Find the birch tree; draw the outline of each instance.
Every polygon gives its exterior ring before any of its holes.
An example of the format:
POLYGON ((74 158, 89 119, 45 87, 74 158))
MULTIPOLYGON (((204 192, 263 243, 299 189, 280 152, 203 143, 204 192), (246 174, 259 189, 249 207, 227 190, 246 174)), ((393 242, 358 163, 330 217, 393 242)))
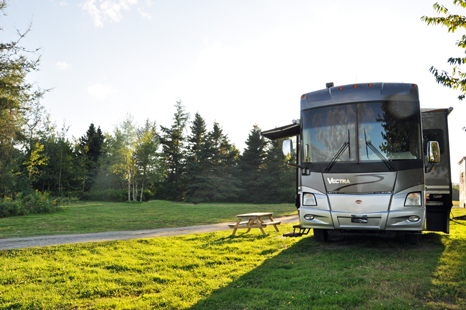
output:
POLYGON ((129 114, 127 114, 126 118, 114 131, 114 140, 112 144, 112 149, 113 163, 111 167, 113 173, 124 175, 127 181, 128 197, 128 202, 131 202, 131 192, 133 189, 133 200, 137 200, 137 187, 135 177, 136 169, 135 164, 136 160, 134 155, 136 148, 136 128, 133 117, 129 114))
MULTIPOLYGON (((147 180, 148 175, 156 176, 160 176, 158 155, 157 151, 160 143, 156 128, 156 122, 150 122, 147 118, 145 125, 137 131, 137 143, 135 155, 136 162, 135 163, 139 171, 141 178, 141 188, 140 201, 143 201, 143 193, 145 184, 147 180)), ((158 180, 161 178, 157 177, 155 178, 158 180)))

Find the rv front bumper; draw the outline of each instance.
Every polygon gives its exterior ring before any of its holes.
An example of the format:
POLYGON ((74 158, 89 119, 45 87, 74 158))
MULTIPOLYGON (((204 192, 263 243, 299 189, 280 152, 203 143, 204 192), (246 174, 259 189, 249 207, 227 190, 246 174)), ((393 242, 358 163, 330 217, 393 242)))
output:
POLYGON ((303 228, 333 229, 342 230, 377 230, 400 231, 421 231, 424 229, 425 217, 425 208, 421 207, 408 207, 402 210, 398 210, 382 212, 367 212, 361 213, 334 211, 317 209, 306 207, 299 208, 300 223, 303 228))

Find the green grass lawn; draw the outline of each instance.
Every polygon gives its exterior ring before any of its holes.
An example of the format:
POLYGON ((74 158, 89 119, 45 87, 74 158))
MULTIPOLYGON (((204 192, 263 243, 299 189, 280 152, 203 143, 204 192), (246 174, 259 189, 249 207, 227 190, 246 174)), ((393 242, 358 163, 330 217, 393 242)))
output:
POLYGON ((262 205, 246 204, 198 204, 180 203, 165 201, 153 201, 140 203, 87 202, 79 202, 65 207, 65 211, 52 214, 32 215, 4 218, 0 218, 0 238, 35 236, 113 231, 137 230, 210 224, 232 221, 236 220, 235 214, 268 211, 274 213, 274 217, 291 214, 297 214, 294 204, 266 204, 262 205))
MULTIPOLYGON (((147 239, 91 243, 0 251, 0 309, 266 309, 466 309, 466 220, 452 220, 451 234, 429 233, 422 235, 420 246, 411 246, 402 242, 402 238, 392 240, 366 237, 351 238, 322 244, 316 243, 311 235, 292 239, 282 239, 281 234, 292 230, 292 224, 280 225, 281 233, 267 227, 267 238, 257 229, 247 233, 240 231, 237 237, 230 238, 231 231, 147 239)), ((455 216, 466 214, 465 209, 453 209, 455 216)))

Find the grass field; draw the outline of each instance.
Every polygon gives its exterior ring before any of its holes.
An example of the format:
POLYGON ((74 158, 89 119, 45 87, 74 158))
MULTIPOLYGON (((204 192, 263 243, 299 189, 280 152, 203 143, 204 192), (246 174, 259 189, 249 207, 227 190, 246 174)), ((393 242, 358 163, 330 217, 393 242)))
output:
POLYGON ((4 218, 0 218, 0 238, 5 238, 48 235, 116 231, 137 230, 198 225, 219 223, 236 220, 235 214, 265 211, 274 212, 274 217, 291 214, 297 214, 296 208, 291 204, 254 205, 250 204, 193 204, 164 201, 150 201, 152 202, 136 203, 92 202, 79 202, 65 207, 65 211, 53 214, 33 215, 4 218))
MULTIPOLYGON (((268 237, 262 237, 260 231, 240 232, 237 237, 230 238, 231 231, 172 237, 105 242, 0 251, 0 309, 266 309, 466 309, 466 221, 454 219, 451 223, 451 234, 431 233, 423 235, 419 246, 410 246, 402 242, 402 238, 393 240, 374 238, 353 238, 321 244, 315 242, 311 236, 292 239, 282 239, 281 234, 292 230, 291 225, 280 225, 281 233, 267 228, 268 237)), ((455 216, 466 214, 465 209, 453 209, 455 216)))

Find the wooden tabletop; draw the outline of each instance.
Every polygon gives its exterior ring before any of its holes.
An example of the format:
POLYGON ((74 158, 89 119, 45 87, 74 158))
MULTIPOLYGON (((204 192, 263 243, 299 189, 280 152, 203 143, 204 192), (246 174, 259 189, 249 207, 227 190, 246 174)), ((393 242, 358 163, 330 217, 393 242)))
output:
POLYGON ((240 214, 239 214, 235 216, 239 218, 246 217, 257 217, 268 216, 272 216, 273 214, 273 212, 265 212, 261 213, 256 213, 240 214))

